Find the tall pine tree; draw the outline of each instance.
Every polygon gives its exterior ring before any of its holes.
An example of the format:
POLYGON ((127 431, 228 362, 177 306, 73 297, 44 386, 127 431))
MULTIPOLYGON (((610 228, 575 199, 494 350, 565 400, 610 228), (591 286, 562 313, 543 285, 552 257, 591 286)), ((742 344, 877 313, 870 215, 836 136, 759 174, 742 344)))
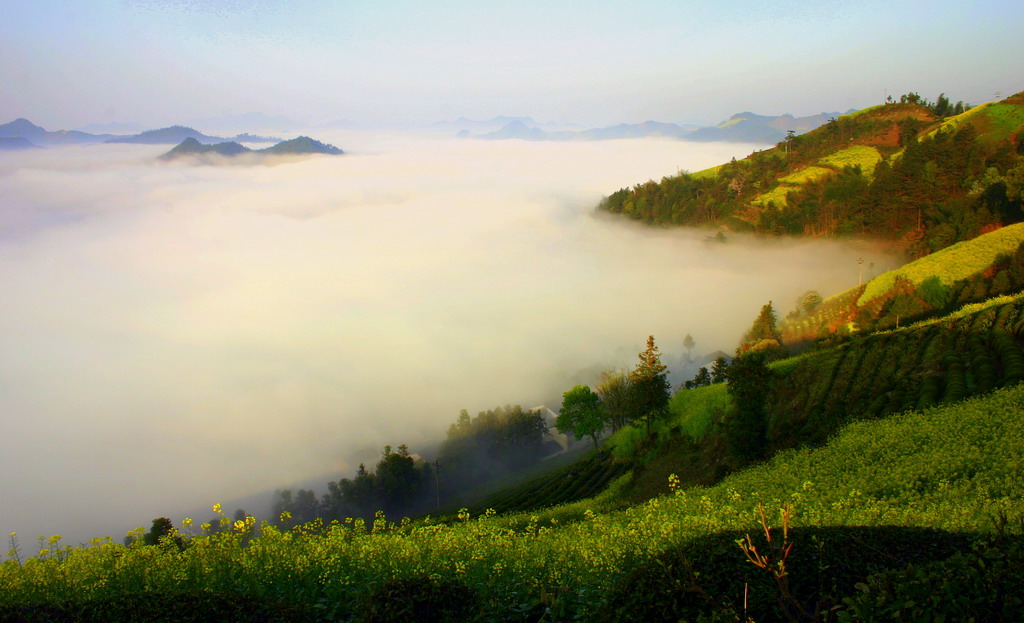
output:
POLYGON ((635 403, 639 417, 644 420, 647 434, 650 437, 652 421, 667 414, 667 407, 670 396, 670 387, 667 377, 667 367, 661 363, 659 350, 655 344, 653 335, 648 337, 646 349, 638 355, 640 361, 630 375, 631 383, 636 402, 635 403))

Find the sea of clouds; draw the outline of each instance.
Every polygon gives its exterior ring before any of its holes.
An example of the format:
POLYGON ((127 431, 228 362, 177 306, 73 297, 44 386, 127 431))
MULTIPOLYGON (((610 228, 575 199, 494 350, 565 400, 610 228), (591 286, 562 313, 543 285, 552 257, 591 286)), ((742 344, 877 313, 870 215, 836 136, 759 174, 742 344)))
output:
POLYGON ((323 475, 325 480, 351 475, 359 461, 373 465, 383 445, 406 443, 415 451, 441 438, 462 407, 473 413, 502 404, 550 404, 574 383, 592 381, 597 369, 633 365, 648 335, 654 335, 669 365, 678 360, 686 333, 697 340, 696 354, 721 349, 730 352, 768 299, 783 315, 808 288, 832 293, 856 284, 860 256, 879 273, 897 261, 871 246, 822 241, 761 240, 729 234, 726 245, 708 241, 714 231, 646 228, 593 210, 602 196, 625 186, 742 157, 760 146, 643 140, 573 143, 463 140, 342 132, 316 137, 346 149, 347 155, 213 166, 155 160, 168 146, 101 145, 0 154, 0 440, 0 530, 26 536, 61 534, 73 542, 122 531, 182 512, 323 475))

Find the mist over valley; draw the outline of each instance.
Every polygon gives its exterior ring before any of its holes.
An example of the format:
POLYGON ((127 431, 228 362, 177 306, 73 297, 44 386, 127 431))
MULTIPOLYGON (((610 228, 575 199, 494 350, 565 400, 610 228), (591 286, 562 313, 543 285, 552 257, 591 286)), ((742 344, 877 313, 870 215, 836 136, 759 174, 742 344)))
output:
POLYGON ((282 160, 274 165, 208 167, 156 162, 166 145, 96 145, 0 154, 0 285, 6 296, 0 324, 0 408, 3 413, 7 477, 0 482, 0 529, 28 536, 62 534, 68 543, 110 534, 193 509, 310 479, 350 476, 359 462, 373 463, 385 444, 408 444, 414 452, 439 440, 463 407, 472 413, 504 404, 557 406, 561 393, 599 369, 632 366, 648 335, 655 335, 670 368, 680 359, 684 335, 693 334, 698 352, 731 351, 761 306, 771 299, 784 314, 808 288, 833 293, 857 283, 859 257, 877 273, 900 263, 874 247, 816 240, 748 238, 730 233, 725 244, 713 241, 714 230, 654 229, 594 212, 601 197, 621 187, 742 157, 762 145, 645 139, 581 143, 445 140, 390 134, 322 133, 322 139, 345 150, 347 156, 282 160))

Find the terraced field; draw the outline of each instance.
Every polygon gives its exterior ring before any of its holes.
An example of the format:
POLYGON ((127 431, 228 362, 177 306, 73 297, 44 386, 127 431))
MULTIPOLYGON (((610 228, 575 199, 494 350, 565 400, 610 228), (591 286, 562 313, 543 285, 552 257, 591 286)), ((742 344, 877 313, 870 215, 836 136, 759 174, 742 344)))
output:
POLYGON ((773 444, 783 447, 801 440, 806 443, 822 442, 837 429, 851 420, 878 417, 910 409, 920 409, 941 403, 952 403, 971 396, 1018 383, 1024 376, 1024 294, 1011 297, 1002 297, 943 318, 900 330, 877 333, 820 353, 807 354, 785 375, 768 397, 771 418, 769 435, 773 444))
POLYGON ((587 457, 560 469, 546 474, 519 485, 502 490, 486 497, 472 505, 469 510, 475 513, 482 513, 490 509, 502 513, 510 511, 529 511, 577 501, 597 495, 607 487, 612 481, 630 469, 627 464, 614 462, 609 452, 593 451, 587 457))
POLYGON ((870 280, 856 303, 860 306, 864 306, 872 300, 889 292, 895 284, 898 276, 908 280, 915 285, 934 275, 939 277, 944 284, 948 285, 958 280, 966 278, 990 266, 999 254, 1011 252, 1024 242, 1024 223, 1017 223, 957 244, 909 263, 899 268, 882 274, 870 280))

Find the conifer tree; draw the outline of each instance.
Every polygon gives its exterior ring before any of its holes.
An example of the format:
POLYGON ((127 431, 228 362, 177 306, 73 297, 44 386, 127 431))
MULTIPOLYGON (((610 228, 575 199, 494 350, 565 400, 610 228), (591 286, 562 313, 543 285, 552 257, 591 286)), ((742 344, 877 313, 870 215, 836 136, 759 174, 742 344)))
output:
POLYGON ((751 328, 744 336, 743 341, 746 344, 755 344, 763 340, 774 340, 781 344, 781 337, 777 328, 777 318, 771 300, 766 305, 762 306, 761 310, 758 316, 755 320, 751 328))
POLYGON ((644 420, 647 434, 650 435, 652 422, 667 413, 667 407, 670 396, 670 387, 667 377, 667 367, 661 363, 659 349, 655 344, 653 335, 648 337, 646 349, 638 355, 640 361, 630 375, 637 412, 640 418, 644 420))
POLYGON ((772 389, 774 374, 766 364, 766 357, 764 352, 752 352, 736 358, 728 369, 728 381, 727 392, 732 397, 733 403, 726 424, 727 437, 733 453, 742 460, 758 459, 764 453, 767 428, 767 418, 765 410, 765 396, 772 389))

